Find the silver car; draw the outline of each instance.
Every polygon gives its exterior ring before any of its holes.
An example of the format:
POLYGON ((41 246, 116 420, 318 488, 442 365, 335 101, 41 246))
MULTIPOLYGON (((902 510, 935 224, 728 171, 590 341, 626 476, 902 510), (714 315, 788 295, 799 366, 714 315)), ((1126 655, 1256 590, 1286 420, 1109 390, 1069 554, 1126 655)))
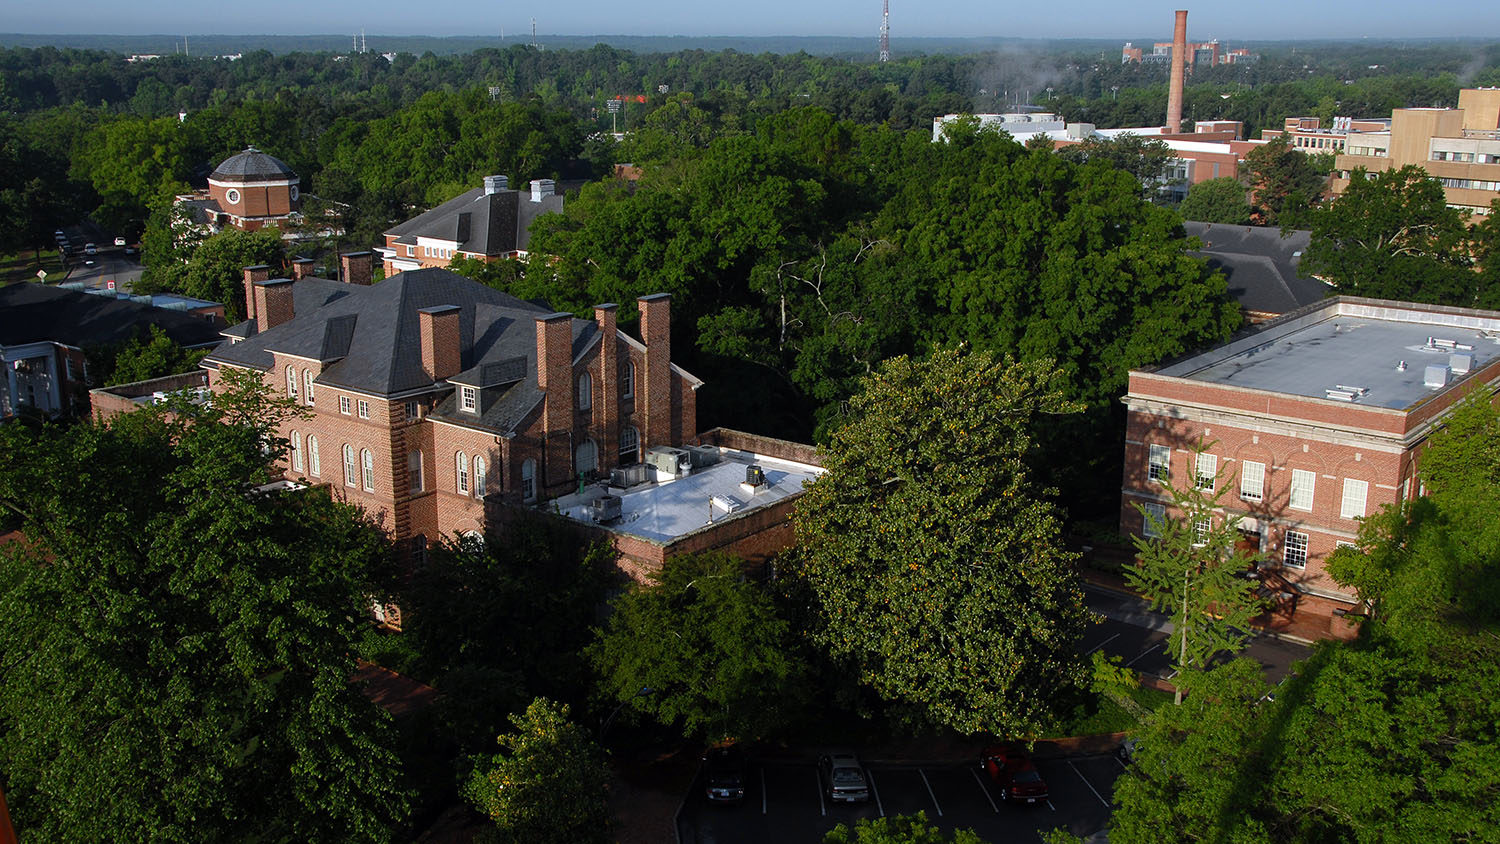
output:
POLYGON ((819 758, 819 770, 820 778, 828 798, 833 802, 864 802, 869 799, 870 791, 865 773, 856 756, 851 753, 833 753, 819 758))

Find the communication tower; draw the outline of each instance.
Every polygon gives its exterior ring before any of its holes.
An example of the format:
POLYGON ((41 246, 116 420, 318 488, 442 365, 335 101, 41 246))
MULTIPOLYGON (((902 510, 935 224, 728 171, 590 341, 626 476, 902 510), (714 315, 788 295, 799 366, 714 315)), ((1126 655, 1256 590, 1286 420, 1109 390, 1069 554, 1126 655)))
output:
POLYGON ((883 0, 883 8, 882 21, 880 29, 879 62, 883 63, 888 62, 890 58, 889 39, 889 0, 883 0))

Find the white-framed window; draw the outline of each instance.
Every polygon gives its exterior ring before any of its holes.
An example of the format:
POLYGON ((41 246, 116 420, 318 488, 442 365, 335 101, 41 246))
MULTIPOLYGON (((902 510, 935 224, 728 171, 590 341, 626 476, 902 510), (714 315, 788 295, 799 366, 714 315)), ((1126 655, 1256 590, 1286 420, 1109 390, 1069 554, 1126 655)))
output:
POLYGON ((460 406, 463 411, 470 413, 478 413, 477 389, 470 386, 460 386, 460 406))
POLYGON ((1341 517, 1347 519, 1355 519, 1365 517, 1366 511, 1368 481, 1345 478, 1343 485, 1341 508, 1341 517))
POLYGON ((1288 506, 1294 509, 1309 511, 1313 509, 1316 476, 1316 472, 1298 469, 1293 469, 1288 506))
POLYGON ((303 375, 305 399, 307 405, 312 407, 315 403, 314 380, 314 373, 309 369, 303 371, 303 375))
POLYGON ((319 445, 318 438, 314 435, 308 436, 308 462, 310 474, 315 477, 321 477, 321 467, 319 445))
POLYGON ((372 451, 364 448, 361 452, 361 460, 363 487, 366 491, 374 491, 375 483, 375 471, 373 455, 372 451))
POLYGON ((1240 498, 1249 501, 1259 501, 1263 499, 1265 465, 1259 462, 1251 461, 1242 461, 1240 472, 1240 498))
POLYGON ((577 407, 579 411, 590 410, 592 406, 592 380, 591 376, 588 372, 584 372, 579 375, 576 383, 577 391, 577 407))
POLYGON ((296 402, 299 394, 297 374, 295 369, 290 365, 286 367, 287 397, 296 402))
POLYGON ((427 539, 424 534, 419 534, 412 538, 412 555, 414 565, 418 567, 425 565, 427 561, 427 554, 428 546, 427 539))
POLYGON ((532 458, 527 458, 522 463, 520 473, 520 484, 523 501, 527 503, 534 503, 537 499, 536 476, 536 461, 532 458))
POLYGON ((291 447, 292 469, 297 472, 302 472, 304 468, 303 443, 301 434, 296 431, 291 431, 291 447))
POLYGON ((1296 531, 1287 531, 1285 535, 1283 561, 1286 566, 1296 568, 1305 568, 1308 557, 1308 534, 1296 531))
POLYGON ((424 487, 423 456, 420 450, 413 450, 408 453, 408 485, 410 493, 418 493, 423 491, 424 487))
POLYGON ((225 197, 227 202, 231 205, 235 205, 239 203, 241 198, 241 195, 239 190, 231 188, 226 191, 225 197))
POLYGON ((474 497, 483 499, 487 489, 487 465, 485 459, 480 455, 476 455, 473 460, 474 484, 474 497))
POLYGON ((1199 548, 1207 544, 1212 528, 1211 516, 1203 516, 1194 520, 1193 525, 1193 544, 1199 548))
POLYGON ((420 403, 415 400, 409 400, 405 402, 405 418, 408 422, 420 419, 420 403))
POLYGON ((459 494, 470 495, 470 466, 468 457, 464 452, 460 451, 455 454, 456 478, 456 489, 459 494))
POLYGON ((622 428, 619 440, 619 458, 622 465, 638 462, 639 456, 639 431, 633 426, 627 425, 622 428))
POLYGON ((358 417, 362 419, 370 419, 370 406, 368 400, 358 400, 357 405, 358 417))
POLYGON ((351 444, 345 444, 342 449, 344 480, 347 487, 356 487, 358 483, 357 470, 354 450, 351 444))
POLYGON ((625 399, 634 399, 635 393, 636 368, 633 361, 627 358, 624 362, 621 373, 621 396, 625 399))
POLYGON ((1196 455, 1196 476, 1195 481, 1197 489, 1213 492, 1216 484, 1218 459, 1216 455, 1201 452, 1196 455))
POLYGON ((1148 468, 1148 480, 1156 482, 1165 483, 1169 481, 1170 469, 1170 461, 1171 449, 1167 446, 1152 443, 1149 447, 1148 468))
POLYGON ((1144 537, 1151 538, 1158 538, 1161 534, 1158 528, 1165 522, 1165 506, 1159 503, 1149 503, 1144 504, 1144 512, 1141 532, 1144 537))
POLYGON ((584 440, 577 448, 575 452, 575 473, 582 475, 590 473, 597 469, 597 447, 593 440, 584 440))
POLYGON ((348 415, 352 413, 352 405, 351 398, 346 395, 341 395, 339 398, 339 411, 341 414, 348 415))

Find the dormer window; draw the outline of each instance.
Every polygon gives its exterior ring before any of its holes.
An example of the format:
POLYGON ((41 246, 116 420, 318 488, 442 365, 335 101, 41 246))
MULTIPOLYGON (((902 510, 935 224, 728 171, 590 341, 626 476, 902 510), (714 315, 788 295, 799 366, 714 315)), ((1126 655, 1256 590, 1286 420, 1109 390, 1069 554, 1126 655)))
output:
POLYGON ((460 407, 464 412, 473 413, 478 413, 477 389, 470 386, 460 386, 460 407))

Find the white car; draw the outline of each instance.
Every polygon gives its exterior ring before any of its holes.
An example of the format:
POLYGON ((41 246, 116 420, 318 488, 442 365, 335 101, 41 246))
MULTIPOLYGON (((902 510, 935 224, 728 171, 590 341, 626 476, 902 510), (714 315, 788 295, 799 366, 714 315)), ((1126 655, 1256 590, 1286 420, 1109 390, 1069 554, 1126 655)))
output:
POLYGON ((864 771, 857 758, 852 753, 834 753, 819 758, 819 773, 821 782, 830 801, 835 802, 864 802, 868 800, 870 792, 864 771))
POLYGON ((127 240, 123 237, 116 237, 114 240, 114 246, 118 247, 122 247, 126 246, 127 240))

